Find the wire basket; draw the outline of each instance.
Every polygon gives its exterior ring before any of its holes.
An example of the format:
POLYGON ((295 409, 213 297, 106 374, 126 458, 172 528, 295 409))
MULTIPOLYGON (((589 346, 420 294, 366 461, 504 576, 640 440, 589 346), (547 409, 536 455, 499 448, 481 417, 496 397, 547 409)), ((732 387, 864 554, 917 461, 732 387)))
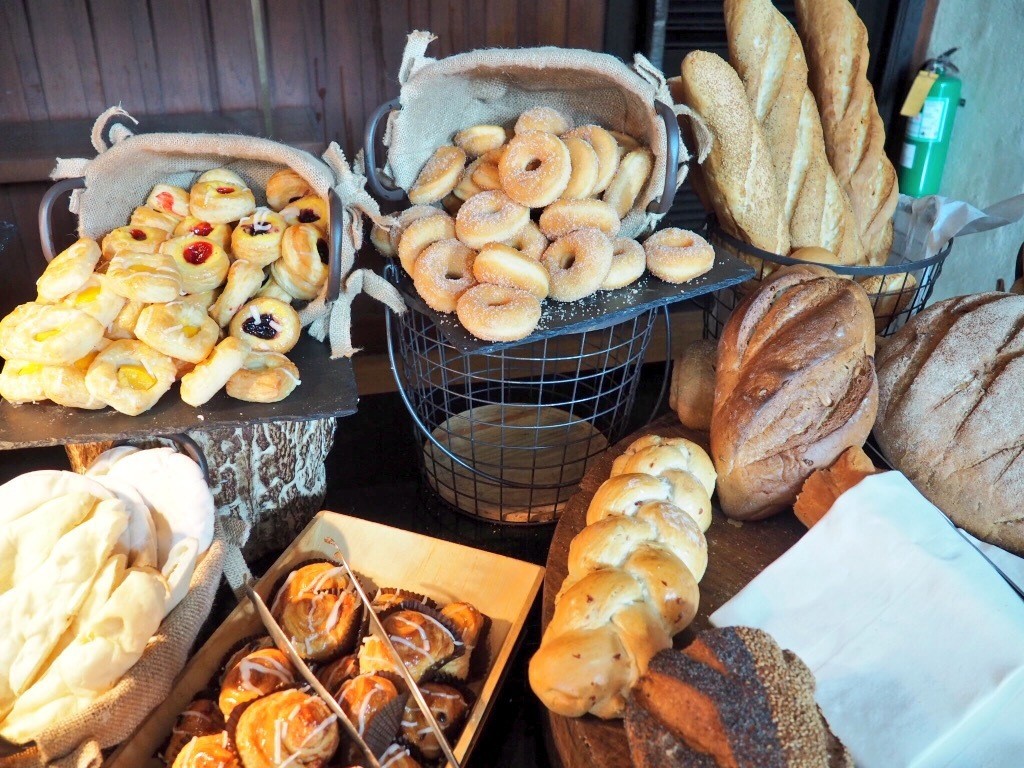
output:
POLYGON ((422 474, 433 492, 454 509, 473 517, 501 523, 538 524, 555 522, 592 460, 624 436, 635 399, 645 354, 661 309, 649 309, 609 326, 505 347, 485 353, 460 351, 445 338, 431 318, 413 308, 401 315, 387 314, 388 351, 400 394, 413 419, 418 438, 424 441, 419 457, 422 474))
MULTIPOLYGON (((880 266, 850 266, 831 264, 817 264, 862 283, 868 293, 875 319, 876 335, 889 337, 926 306, 952 246, 952 240, 933 257, 918 260, 905 253, 892 250, 887 264, 880 266)), ((703 310, 703 338, 717 340, 733 310, 763 279, 782 266, 816 263, 795 259, 764 251, 733 237, 721 229, 715 217, 711 215, 705 223, 704 236, 714 245, 743 260, 756 270, 754 279, 696 299, 703 310)))

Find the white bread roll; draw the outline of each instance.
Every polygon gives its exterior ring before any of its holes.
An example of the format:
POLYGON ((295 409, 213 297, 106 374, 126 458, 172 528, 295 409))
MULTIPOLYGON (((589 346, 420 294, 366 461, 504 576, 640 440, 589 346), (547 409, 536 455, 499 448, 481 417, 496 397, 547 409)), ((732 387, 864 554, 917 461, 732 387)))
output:
POLYGON ((691 429, 705 432, 709 431, 715 383, 716 343, 708 338, 692 342, 684 351, 682 355, 673 362, 669 401, 670 407, 675 411, 683 425, 691 429))
POLYGON ((102 487, 92 479, 72 472, 59 470, 40 470, 19 475, 0 487, 0 526, 5 525, 34 510, 43 504, 57 497, 77 492, 87 493, 98 499, 107 499, 114 498, 113 494, 102 487))
POLYGON ((96 481, 111 492, 124 504, 129 516, 129 524, 119 540, 116 551, 126 554, 129 566, 157 568, 158 564, 158 556, 155 524, 150 511, 143 498, 133 486, 126 482, 106 475, 96 477, 96 481))

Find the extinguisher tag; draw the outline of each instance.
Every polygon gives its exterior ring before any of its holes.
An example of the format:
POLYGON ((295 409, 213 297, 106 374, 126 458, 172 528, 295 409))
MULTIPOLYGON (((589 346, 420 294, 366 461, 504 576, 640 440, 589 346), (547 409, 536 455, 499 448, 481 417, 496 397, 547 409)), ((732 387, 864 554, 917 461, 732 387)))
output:
POLYGON ((920 113, 933 83, 938 79, 938 73, 921 69, 917 74, 901 109, 900 114, 906 117, 914 117, 920 113))
POLYGON ((914 161, 916 157, 916 145, 906 142, 904 142, 900 158, 900 166, 909 169, 913 168, 914 161))
POLYGON ((910 119, 907 131, 908 137, 928 142, 935 142, 939 141, 944 120, 947 101, 941 98, 927 98, 919 114, 910 119))

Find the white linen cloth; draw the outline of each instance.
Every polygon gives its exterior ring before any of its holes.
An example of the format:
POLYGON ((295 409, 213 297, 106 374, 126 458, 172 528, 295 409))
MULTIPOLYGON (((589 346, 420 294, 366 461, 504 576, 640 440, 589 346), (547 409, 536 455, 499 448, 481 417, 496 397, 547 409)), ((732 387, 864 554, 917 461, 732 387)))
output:
MULTIPOLYGON (((869 768, 1007 767, 1024 765, 1024 602, 900 472, 887 472, 866 479, 839 498, 829 513, 786 553, 710 617, 715 626, 745 625, 761 628, 804 660, 817 677, 817 700, 835 733, 849 748, 857 764, 869 768)), ((1024 560, 998 550, 1000 567, 1011 577, 1024 574, 1024 560)))

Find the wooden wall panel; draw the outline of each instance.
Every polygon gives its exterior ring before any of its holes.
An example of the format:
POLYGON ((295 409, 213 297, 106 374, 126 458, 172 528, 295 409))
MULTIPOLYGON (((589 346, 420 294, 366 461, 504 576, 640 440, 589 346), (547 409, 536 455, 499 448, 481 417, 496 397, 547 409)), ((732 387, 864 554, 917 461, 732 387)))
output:
POLYGON ((212 34, 212 50, 219 108, 225 110, 247 109, 259 104, 259 81, 255 45, 253 39, 251 6, 249 0, 217 0, 208 4, 210 27, 212 34))
POLYGON ((203 0, 161 0, 149 4, 156 45, 156 57, 162 85, 164 112, 205 112, 218 110, 214 57, 212 51, 212 33, 209 25, 208 4, 203 0))
POLYGON ((156 114, 164 111, 160 75, 155 53, 155 45, 147 5, 133 0, 105 0, 102 12, 91 14, 92 32, 103 88, 104 106, 120 103, 131 113, 156 114))
POLYGON ((28 23, 36 61, 41 76, 48 115, 52 118, 75 117, 81 106, 92 112, 102 111, 104 105, 98 66, 92 41, 87 9, 84 0, 35 0, 25 4, 28 15, 28 23))
POLYGON ((13 1, 0 3, 0 18, 7 33, 6 38, 2 42, 8 49, 7 53, 0 57, 0 65, 16 65, 15 71, 0 70, 0 82, 4 83, 4 89, 19 90, 18 97, 11 97, 10 101, 22 106, 25 111, 18 116, 4 119, 18 119, 37 120, 48 118, 47 107, 40 74, 26 12, 23 3, 13 1))

